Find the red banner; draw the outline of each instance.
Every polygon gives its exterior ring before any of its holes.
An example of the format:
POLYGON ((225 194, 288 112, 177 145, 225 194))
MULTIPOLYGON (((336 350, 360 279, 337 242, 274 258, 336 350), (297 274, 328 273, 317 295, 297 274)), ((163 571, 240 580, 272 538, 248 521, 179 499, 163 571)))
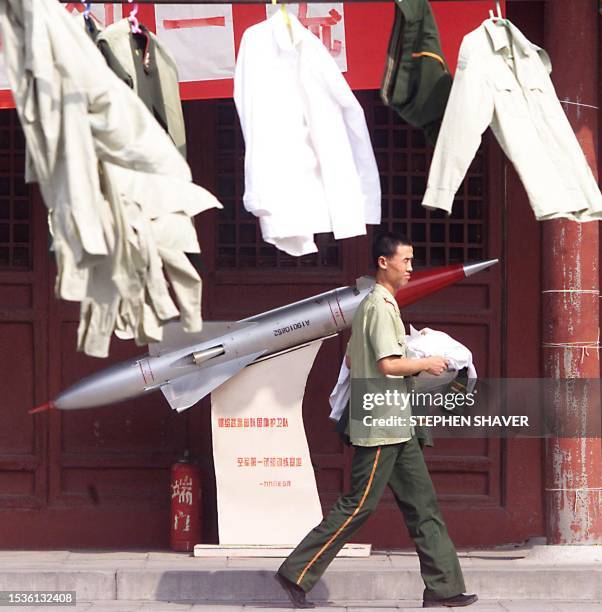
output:
MULTIPOLYGON (((345 46, 347 57, 347 69, 345 76, 352 89, 379 89, 384 68, 389 35, 392 25, 395 7, 394 3, 370 4, 355 3, 344 5, 345 46)), ((439 29, 444 54, 451 68, 455 68, 458 51, 463 37, 489 16, 489 11, 496 5, 492 0, 471 2, 455 1, 431 3, 439 29)), ((232 97, 233 78, 186 82, 180 83, 181 98, 185 100, 232 97)), ((232 5, 232 17, 234 46, 237 53, 243 32, 250 26, 266 19, 266 5, 232 5)), ((224 25, 225 17, 221 16, 216 4, 216 15, 212 17, 182 20, 172 19, 163 21, 163 28, 168 31, 195 27, 224 25)), ((151 30, 156 31, 156 14, 154 5, 139 5, 138 19, 151 30)), ((15 107, 9 90, 0 90, 0 108, 15 107)), ((107 3, 106 14, 112 21, 114 8, 107 3)), ((80 10, 81 4, 75 2, 67 6, 72 10, 80 10)), ((129 9, 124 5, 123 10, 126 15, 129 9)), ((303 4, 298 11, 303 11, 303 4)))

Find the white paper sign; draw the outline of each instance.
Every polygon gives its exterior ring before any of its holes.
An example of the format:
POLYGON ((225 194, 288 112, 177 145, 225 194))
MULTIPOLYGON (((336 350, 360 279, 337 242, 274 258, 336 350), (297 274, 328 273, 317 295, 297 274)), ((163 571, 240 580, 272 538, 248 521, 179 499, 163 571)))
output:
POLYGON ((323 519, 302 418, 302 404, 307 378, 321 343, 317 341, 306 347, 246 368, 212 393, 212 419, 213 447, 217 492, 219 545, 277 545, 294 546, 323 519))
POLYGON ((180 82, 223 79, 233 77, 235 65, 235 54, 232 6, 227 4, 209 5, 155 5, 156 35, 163 41, 175 57, 178 68, 180 82))
MULTIPOLYGON (((342 72, 347 72, 347 63, 344 18, 344 7, 343 3, 321 4, 313 4, 301 3, 299 4, 286 4, 286 10, 297 17, 302 24, 321 40, 336 62, 342 72)), ((266 6, 266 16, 272 16, 276 10, 281 10, 279 5, 271 5, 266 6)))

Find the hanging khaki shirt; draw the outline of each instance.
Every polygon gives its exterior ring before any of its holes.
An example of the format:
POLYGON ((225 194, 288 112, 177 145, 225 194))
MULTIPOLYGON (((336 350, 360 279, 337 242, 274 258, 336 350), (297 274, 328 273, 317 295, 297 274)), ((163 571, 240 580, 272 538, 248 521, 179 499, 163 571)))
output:
POLYGON ((454 197, 479 146, 483 132, 490 127, 506 155, 513 163, 523 183, 536 218, 540 220, 563 218, 579 221, 602 220, 602 195, 573 131, 558 99, 549 76, 551 63, 545 51, 528 41, 516 27, 486 20, 480 27, 464 37, 459 53, 458 63, 450 96, 433 156, 423 206, 451 213, 454 197))
MULTIPOLYGON (((377 283, 371 293, 363 300, 355 314, 352 325, 352 334, 347 351, 351 364, 351 379, 367 379, 381 379, 385 378, 378 368, 378 360, 391 356, 406 357, 405 332, 398 306, 392 294, 383 286, 377 283)), ((380 427, 361 428, 361 438, 354 434, 354 426, 350 428, 352 444, 359 446, 375 446, 405 442, 412 438, 413 432, 408 422, 407 427, 394 427, 395 435, 380 427)), ((402 392, 405 388, 405 384, 398 383, 394 386, 402 392)), ((410 412, 406 410, 404 416, 409 417, 410 412)))
POLYGON ((38 181, 49 215, 58 270, 56 288, 58 297, 82 302, 77 347, 92 356, 107 357, 110 337, 114 329, 134 337, 140 343, 161 339, 163 324, 179 315, 187 332, 201 330, 200 296, 201 280, 183 252, 200 251, 191 217, 205 209, 222 206, 206 190, 192 183, 190 167, 138 97, 109 69, 80 22, 74 18, 55 0, 7 0, 0 3, 0 16, 6 68, 27 145, 27 179, 38 181), (175 306, 170 289, 179 307, 175 306))

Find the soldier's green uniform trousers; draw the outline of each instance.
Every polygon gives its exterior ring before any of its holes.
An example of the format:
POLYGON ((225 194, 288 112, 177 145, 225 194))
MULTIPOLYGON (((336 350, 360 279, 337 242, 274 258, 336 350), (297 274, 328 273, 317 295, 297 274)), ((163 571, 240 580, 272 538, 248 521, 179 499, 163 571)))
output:
POLYGON ((351 492, 340 497, 324 520, 308 534, 279 568, 278 572, 307 592, 314 586, 338 552, 376 508, 386 486, 390 486, 402 513, 409 533, 413 540, 419 557, 421 574, 426 587, 424 594, 425 599, 452 597, 465 591, 464 581, 456 552, 449 536, 437 503, 436 496, 418 440, 414 437, 407 442, 373 447, 356 447, 352 463, 351 492))

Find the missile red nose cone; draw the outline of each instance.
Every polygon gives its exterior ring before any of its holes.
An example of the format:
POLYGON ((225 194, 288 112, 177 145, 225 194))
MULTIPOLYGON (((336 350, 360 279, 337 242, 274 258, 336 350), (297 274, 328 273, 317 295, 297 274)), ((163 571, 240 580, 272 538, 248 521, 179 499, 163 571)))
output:
POLYGON ((418 272, 413 273, 410 281, 396 293, 395 297, 400 309, 414 303, 424 297, 458 281, 466 277, 462 263, 418 272))
POLYGON ((464 278, 487 268, 498 262, 497 259, 467 265, 461 264, 455 264, 436 268, 429 270, 413 273, 409 282, 396 293, 395 298, 400 308, 410 305, 424 297, 458 281, 464 278))

